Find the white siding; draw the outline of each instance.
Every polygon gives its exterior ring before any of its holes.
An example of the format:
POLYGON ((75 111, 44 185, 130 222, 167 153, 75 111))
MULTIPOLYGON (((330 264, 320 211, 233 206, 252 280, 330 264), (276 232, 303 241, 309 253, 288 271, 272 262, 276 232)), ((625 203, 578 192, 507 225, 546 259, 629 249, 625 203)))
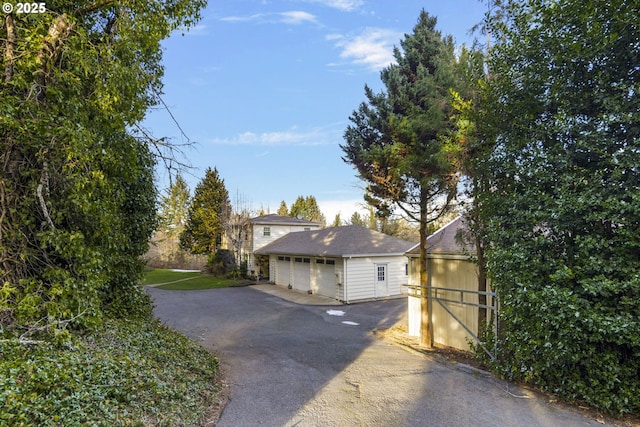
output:
POLYGON ((361 300, 373 299, 377 298, 375 289, 377 277, 376 264, 387 264, 387 282, 388 296, 397 296, 401 295, 401 285, 406 284, 408 279, 405 273, 405 266, 408 259, 404 256, 387 256, 385 257, 373 257, 353 258, 347 259, 346 278, 344 278, 345 295, 344 298, 345 302, 351 302, 361 300))
POLYGON ((306 229, 317 229, 317 227, 306 225, 289 225, 267 224, 254 224, 253 227, 252 237, 253 245, 253 252, 268 244, 291 232, 303 231, 306 229), (264 236, 264 227, 270 227, 270 236, 264 236))
MULTIPOLYGON (((257 273, 258 267, 254 253, 255 251, 285 235, 291 232, 295 232, 309 230, 309 229, 314 230, 319 228, 318 226, 302 225, 290 225, 268 224, 252 224, 251 241, 248 246, 248 270, 257 273), (264 236, 264 228, 269 227, 269 236, 264 236)), ((274 264, 270 262, 270 270, 268 274, 271 282, 278 283, 275 278, 275 274, 271 270, 274 264)), ((267 273, 263 271, 263 274, 267 273)))

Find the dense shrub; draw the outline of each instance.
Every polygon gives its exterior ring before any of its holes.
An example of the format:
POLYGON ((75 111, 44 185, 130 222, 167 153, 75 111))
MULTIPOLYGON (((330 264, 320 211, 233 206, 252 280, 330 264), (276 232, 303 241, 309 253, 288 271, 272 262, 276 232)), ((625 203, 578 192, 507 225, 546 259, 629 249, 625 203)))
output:
POLYGON ((215 402, 218 391, 218 363, 215 357, 185 337, 162 326, 156 321, 106 321, 104 328, 82 336, 70 345, 62 346, 47 342, 26 346, 14 340, 0 341, 0 425, 25 426, 95 425, 100 426, 125 425, 205 425, 208 406, 215 402))
POLYGON ((638 18, 640 10, 639 2, 582 0, 550 1, 523 0, 504 2, 500 18, 490 22, 497 41, 488 63, 492 78, 486 81, 485 120, 477 120, 485 141, 494 141, 483 162, 475 162, 486 173, 488 190, 478 198, 487 222, 488 266, 502 307, 498 370, 509 378, 530 382, 567 399, 576 399, 613 413, 640 412, 640 187, 640 134, 639 130, 637 58, 640 54, 638 18))
POLYGON ((214 254, 210 256, 208 261, 207 266, 210 272, 215 276, 222 277, 235 270, 236 266, 235 258, 232 252, 226 249, 218 249, 214 254))

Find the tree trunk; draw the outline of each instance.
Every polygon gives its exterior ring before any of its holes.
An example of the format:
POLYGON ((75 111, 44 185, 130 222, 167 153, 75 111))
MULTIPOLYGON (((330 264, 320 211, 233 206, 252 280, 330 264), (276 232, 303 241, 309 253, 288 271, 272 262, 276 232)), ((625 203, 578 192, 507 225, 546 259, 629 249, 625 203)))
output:
POLYGON ((7 37, 5 43, 5 53, 4 51, 5 60, 4 81, 7 82, 11 81, 13 74, 13 67, 15 59, 15 45, 17 40, 16 35, 15 25, 11 14, 7 14, 5 20, 6 29, 7 33, 7 37))
POLYGON ((434 346, 432 321, 431 317, 432 309, 430 273, 427 268, 427 239, 428 235, 427 230, 428 220, 427 216, 428 208, 428 200, 427 191, 421 189, 420 210, 419 232, 420 244, 420 278, 422 298, 421 299, 421 319, 420 338, 421 344, 430 348, 434 346))

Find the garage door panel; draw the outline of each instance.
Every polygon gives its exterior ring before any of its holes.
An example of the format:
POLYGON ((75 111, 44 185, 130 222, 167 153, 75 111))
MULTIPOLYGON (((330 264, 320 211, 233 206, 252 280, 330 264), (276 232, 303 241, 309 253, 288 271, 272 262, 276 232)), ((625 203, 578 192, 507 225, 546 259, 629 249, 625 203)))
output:
POLYGON ((310 258, 296 257, 293 264, 294 268, 294 281, 293 285, 294 289, 302 290, 307 291, 311 289, 310 278, 310 258))
POLYGON ((321 295, 333 298, 336 298, 336 288, 335 265, 329 264, 323 263, 325 264, 316 264, 316 272, 317 293, 321 295))
POLYGON ((280 260, 280 258, 277 262, 277 268, 276 283, 277 285, 288 286, 290 283, 290 261, 286 260, 280 260))

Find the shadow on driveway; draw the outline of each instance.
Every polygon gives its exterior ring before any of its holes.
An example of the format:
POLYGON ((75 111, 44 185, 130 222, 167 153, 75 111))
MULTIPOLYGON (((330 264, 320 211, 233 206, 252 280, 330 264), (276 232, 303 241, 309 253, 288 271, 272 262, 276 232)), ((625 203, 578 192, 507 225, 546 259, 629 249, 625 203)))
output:
POLYGON ((386 329, 406 320, 406 300, 399 299, 347 305, 300 305, 250 287, 190 291, 168 291, 155 288, 147 288, 155 303, 155 314, 167 325, 196 340, 219 357, 231 388, 229 401, 217 426, 377 426, 384 425, 407 426, 419 425, 438 426, 558 426, 582 426, 596 423, 578 414, 560 409, 518 390, 506 390, 502 382, 461 372, 381 339, 374 334, 375 330, 386 329))

